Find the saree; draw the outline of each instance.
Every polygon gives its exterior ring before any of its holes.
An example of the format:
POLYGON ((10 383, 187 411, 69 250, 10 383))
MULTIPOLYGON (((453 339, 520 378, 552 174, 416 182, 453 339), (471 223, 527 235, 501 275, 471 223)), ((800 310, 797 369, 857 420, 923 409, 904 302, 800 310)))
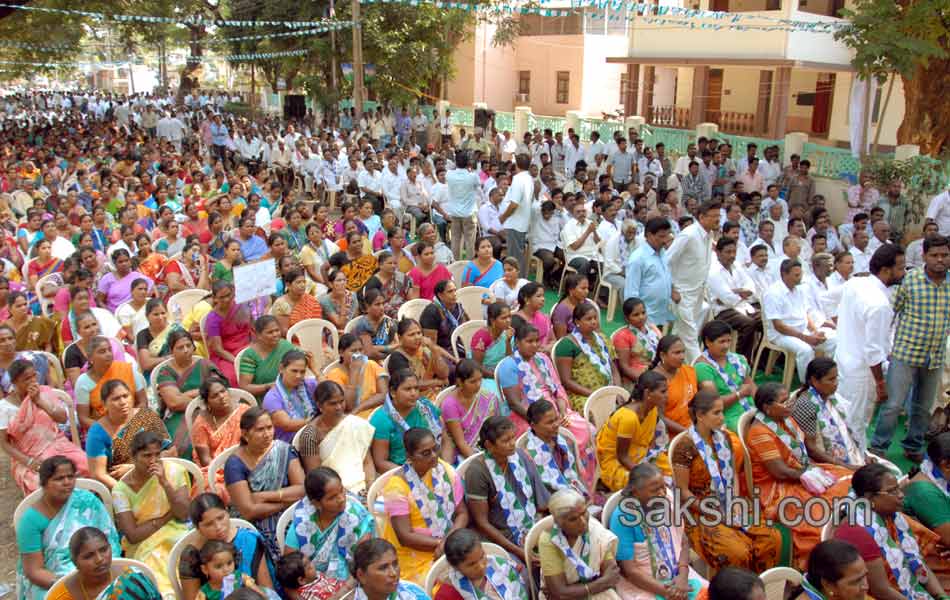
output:
MULTIPOLYGON (((613 348, 600 332, 594 330, 595 344, 588 344, 577 332, 570 334, 557 343, 555 347, 555 357, 560 358, 572 357, 571 375, 575 382, 588 389, 594 390, 611 384, 612 376, 610 365, 616 358, 613 348), (581 339, 585 348, 579 343, 577 338, 581 339)), ((568 397, 575 410, 581 413, 588 396, 569 392, 568 397)))
POLYGON ((288 326, 292 326, 301 321, 313 318, 322 318, 323 312, 322 307, 314 296, 305 293, 296 304, 291 306, 289 300, 285 297, 278 299, 272 308, 272 313, 278 316, 288 316, 288 326))
POLYGON ((507 356, 509 345, 509 336, 508 332, 504 332, 495 339, 492 339, 490 331, 486 328, 478 331, 474 334, 471 343, 472 351, 477 350, 485 353, 481 364, 487 369, 493 371, 498 364, 507 356))
MULTIPOLYGON (((687 524, 686 531, 693 549, 700 554, 714 572, 726 566, 740 567, 758 573, 787 562, 790 550, 779 530, 759 525, 752 525, 741 528, 723 523, 713 525, 697 520, 694 527, 687 524)), ((698 502, 708 497, 719 498, 703 452, 714 465, 717 477, 728 478, 725 470, 718 466, 729 455, 733 476, 730 481, 723 481, 723 486, 732 490, 732 494, 739 496, 741 478, 735 475, 742 472, 742 465, 745 458, 743 449, 737 437, 732 432, 722 431, 720 440, 729 446, 717 451, 718 443, 705 444, 702 452, 698 449, 692 438, 688 437, 678 444, 676 451, 670 458, 674 468, 679 467, 687 470, 689 474, 688 488, 698 502)))
POLYGON ((384 314, 378 325, 374 325, 366 315, 359 317, 355 329, 358 336, 367 335, 371 338, 373 346, 384 346, 392 344, 396 341, 396 330, 397 322, 394 318, 384 314))
POLYGON ((365 254, 354 260, 350 261, 340 269, 347 276, 347 289, 352 292, 360 291, 377 269, 377 260, 375 256, 371 254, 365 254))
POLYGON ((224 377, 208 359, 202 359, 195 362, 179 374, 170 363, 164 365, 159 372, 154 373, 155 380, 158 393, 158 413, 162 419, 178 450, 180 456, 186 458, 192 454, 192 440, 185 424, 184 415, 185 411, 176 412, 167 407, 161 397, 161 390, 166 387, 172 386, 181 392, 186 393, 200 388, 201 384, 212 376, 224 377))
MULTIPOLYGON (((374 361, 367 361, 362 370, 362 382, 356 385, 354 410, 357 416, 363 419, 368 419, 376 407, 361 410, 360 405, 364 398, 368 398, 384 391, 378 387, 380 377, 388 377, 385 369, 378 363, 374 361)), ((325 379, 338 383, 341 387, 346 388, 350 382, 349 370, 341 365, 337 365, 330 372, 326 374, 325 379)))
POLYGON ((658 424, 662 423, 660 413, 654 406, 642 421, 635 410, 629 406, 622 406, 613 412, 607 422, 596 435, 596 451, 601 470, 600 480, 613 492, 625 488, 630 473, 619 461, 617 455, 618 440, 622 438, 630 440, 629 457, 635 465, 645 461, 653 462, 668 477, 672 474, 665 445, 661 444, 658 452, 650 452, 655 448, 657 440, 660 436, 658 432, 658 424))
MULTIPOLYGON (((799 481, 775 480, 764 465, 768 460, 781 460, 792 469, 800 469, 804 467, 791 448, 756 417, 745 436, 749 450, 754 484, 758 489, 757 497, 762 505, 762 517, 787 526, 778 516, 795 520, 796 524, 787 528, 791 530, 793 552, 792 566, 804 570, 809 553, 820 540, 821 530, 798 517, 801 513, 801 507, 814 495, 799 481), (791 506, 786 501, 782 515, 778 515, 778 505, 782 500, 794 496, 801 502, 791 506)), ((809 463, 824 470, 839 481, 826 490, 822 496, 830 505, 834 499, 847 496, 851 480, 843 478, 852 474, 849 469, 822 463, 809 463)), ((789 418, 780 427, 788 434, 803 436, 798 428, 789 418), (786 431, 789 426, 795 431, 786 431)), ((819 522, 821 515, 816 513, 817 518, 813 522, 819 522)))
MULTIPOLYGON (((174 593, 167 572, 168 556, 176 542, 189 532, 191 526, 173 518, 145 540, 136 544, 131 543, 126 539, 122 540, 125 556, 141 561, 151 568, 156 578, 160 594, 174 593)), ((131 512, 136 522, 140 523, 165 516, 172 509, 164 489, 154 475, 136 492, 124 481, 119 481, 112 490, 115 513, 131 512)), ((190 481, 186 470, 176 465, 167 463, 164 466, 166 477, 175 488, 190 486, 190 481)))
MULTIPOLYGON (((21 352, 16 352, 13 359, 10 364, 16 360, 27 360, 31 362, 37 375, 37 380, 40 385, 52 385, 57 383, 61 384, 64 382, 55 382, 50 380, 50 364, 46 356, 38 352, 26 351, 21 352)), ((7 368, 0 367, 0 393, 4 396, 8 395, 13 388, 13 383, 10 377, 8 369, 9 364, 7 368)))
POLYGON ((353 551, 358 542, 367 537, 372 537, 375 530, 375 520, 366 508, 353 496, 347 496, 345 509, 322 531, 317 520, 318 514, 311 501, 306 498, 299 500, 293 507, 293 515, 285 540, 287 547, 299 550, 311 563, 316 571, 338 581, 345 581, 351 577, 350 565, 353 560, 353 551))
MULTIPOLYGON (((440 459, 436 466, 421 477, 408 463, 385 483, 382 494, 386 517, 400 516, 409 518, 411 531, 442 540, 451 530, 456 509, 464 500, 462 480, 450 465, 440 459)), ((403 579, 422 585, 434 561, 434 552, 415 549, 401 544, 388 517, 382 536, 395 547, 400 567, 400 574, 403 579)))
POLYGON ((270 384, 275 382, 279 374, 279 368, 280 362, 286 353, 297 348, 292 343, 285 339, 280 339, 274 349, 266 356, 261 356, 253 346, 249 346, 242 356, 239 367, 241 375, 252 375, 252 384, 270 384))
MULTIPOLYGON (((148 577, 140 571, 132 567, 127 567, 117 576, 115 580, 100 593, 94 600, 161 600, 163 596, 148 577)), ((64 583, 52 587, 46 596, 47 600, 90 600, 86 598, 75 598, 69 592, 64 583)))
MULTIPOLYGON (((121 556, 121 550, 118 533, 113 523, 112 516, 97 495, 87 490, 76 488, 66 503, 42 530, 41 543, 44 567, 55 575, 61 576, 75 570, 69 551, 69 541, 76 530, 86 526, 92 526, 102 531, 107 537, 112 548, 113 556, 121 556)), ((41 600, 47 595, 47 591, 33 584, 23 572, 22 557, 17 560, 16 575, 17 600, 41 600)), ((27 520, 31 520, 36 509, 30 508, 24 515, 23 522, 17 526, 22 528, 27 520)))
MULTIPOLYGON (((618 538, 594 518, 588 518, 588 531, 578 537, 571 546, 556 524, 551 530, 541 534, 538 544, 538 552, 540 560, 542 577, 564 575, 567 584, 587 583, 600 577, 602 563, 613 560, 617 553, 618 538)), ((595 594, 588 597, 597 600, 620 600, 621 596, 614 588, 595 594)))
MULTIPOLYGON (((193 457, 193 462, 200 466, 200 459, 195 448, 199 446, 208 448, 212 458, 216 458, 221 452, 240 443, 241 436, 240 431, 240 417, 251 407, 243 403, 238 403, 233 412, 217 427, 206 417, 204 412, 200 412, 193 421, 191 434, 193 457)), ((217 475, 219 494, 223 496, 222 492, 226 492, 224 485, 224 475, 222 469, 217 475)), ((207 466, 202 466, 202 471, 207 472, 207 466)))
MULTIPOLYGON (((392 353, 402 356, 409 364, 416 376, 420 381, 433 379, 434 375, 434 359, 429 349, 422 346, 421 345, 413 356, 409 354, 400 347, 392 353)), ((420 396, 429 399, 434 399, 443 388, 439 385, 432 385, 426 387, 420 386, 420 396)))
POLYGON ((479 286, 488 288, 496 281, 502 278, 504 274, 502 262, 494 258, 491 266, 483 272, 479 268, 474 261, 469 261, 462 274, 462 285, 468 285, 479 286))
POLYGON ((55 337, 56 329, 55 323, 50 318, 35 316, 31 316, 29 322, 15 330, 16 349, 19 351, 29 350, 38 351, 45 351, 49 345, 55 355, 57 352, 57 345, 55 337))
MULTIPOLYGON (((142 431, 150 431, 158 434, 164 441, 163 446, 167 448, 171 441, 164 424, 155 412, 144 406, 136 413, 125 427, 118 431, 114 437, 109 438, 110 446, 106 448, 108 452, 108 468, 121 464, 132 464, 131 446, 134 436, 142 431)), ((87 439, 87 455, 93 456, 90 450, 92 442, 94 428, 98 427, 107 438, 109 434, 97 423, 90 428, 89 439, 87 439)))
POLYGON ((536 435, 534 431, 529 429, 526 433, 526 442, 524 448, 527 453, 536 463, 541 480, 552 494, 559 489, 570 486, 589 499, 591 494, 582 480, 579 470, 579 463, 573 441, 567 439, 559 432, 551 443, 536 435))
MULTIPOLYGON (((443 420, 447 424, 451 422, 457 422, 461 428, 466 443, 472 448, 476 447, 482 425, 489 417, 500 415, 500 401, 497 395, 482 389, 477 392, 468 409, 460 401, 456 393, 452 393, 444 399, 441 407, 443 420)), ((455 459, 457 464, 462 458, 456 447, 455 459)))
MULTIPOLYGON (((214 310, 209 313, 205 321, 205 332, 206 338, 220 337, 223 349, 227 352, 235 356, 250 343, 252 326, 247 318, 240 318, 244 307, 234 304, 224 317, 214 310)), ((232 387, 238 387, 238 380, 233 361, 209 351, 210 359, 218 369, 228 380, 232 387)))
POLYGON ((617 330, 611 337, 611 342, 616 349, 624 349, 630 351, 627 367, 635 373, 639 374, 647 370, 653 359, 660 339, 662 338, 662 334, 656 326, 651 323, 647 322, 641 330, 628 325, 617 330))
MULTIPOLYGON (((94 386, 89 394, 89 407, 90 415, 97 419, 103 417, 105 412, 101 397, 102 386, 108 381, 115 379, 119 380, 126 384, 129 390, 135 391, 139 387, 136 385, 134 369, 132 363, 122 362, 113 362, 102 376, 94 382, 94 386)), ((89 373, 85 373, 85 377, 89 377, 89 373)), ((79 382, 77 379, 77 387, 79 382)))
MULTIPOLYGON (((291 446, 285 442, 275 439, 267 453, 250 472, 248 479, 248 485, 252 493, 267 491, 273 491, 284 487, 288 481, 288 472, 290 463, 295 456, 291 446)), ((282 511, 278 511, 266 517, 252 522, 262 535, 270 557, 275 564, 280 556, 280 551, 277 545, 276 534, 277 523, 282 511)), ((231 458, 235 460, 241 460, 236 457, 231 458)))
MULTIPOLYGON (((38 463, 52 456, 59 455, 66 456, 76 465, 78 476, 85 476, 89 474, 86 453, 67 438, 47 412, 35 405, 34 401, 29 396, 22 399, 17 413, 10 421, 6 430, 9 442, 12 446, 33 459, 38 463)), ((38 473, 19 461, 10 460, 12 475, 18 487, 26 495, 37 489, 39 482, 38 473)), ((51 388, 40 385, 40 395, 54 406, 62 404, 51 388)))
MULTIPOLYGON (((695 375, 698 384, 707 381, 713 382, 719 395, 723 396, 732 394, 738 391, 750 369, 746 360, 741 354, 729 352, 725 369, 713 363, 711 359, 698 360, 694 363, 695 375)), ((743 413, 752 408, 753 403, 751 396, 741 399, 726 408, 724 412, 726 427, 733 432, 738 432, 738 422, 743 413)))
POLYGON ((140 331, 148 327, 148 321, 145 311, 147 303, 143 303, 139 309, 135 309, 130 301, 121 305, 115 312, 116 319, 121 326, 131 328, 131 339, 134 340, 140 331))
POLYGON ((366 284, 366 289, 375 288, 380 290, 384 299, 384 314, 393 319, 398 318, 398 310, 405 302, 409 300, 409 293, 413 286, 412 280, 405 274, 397 270, 391 279, 386 283, 381 282, 377 276, 372 277, 366 284))
POLYGON ((147 347, 148 351, 155 357, 167 356, 171 351, 167 343, 169 337, 172 332, 184 329, 177 323, 171 322, 164 330, 154 337, 147 347))
POLYGON ((319 456, 322 466, 331 468, 339 474, 343 485, 350 493, 360 493, 367 489, 363 464, 371 445, 375 428, 363 418, 348 414, 320 440, 318 439, 313 421, 303 429, 298 442, 301 456, 319 456))
MULTIPOLYGON (((158 252, 151 252, 148 257, 143 260, 139 261, 138 269, 145 276, 153 281, 157 281, 160 277, 163 270, 168 260, 164 255, 158 252)), ((160 294, 162 297, 164 294, 160 294)))

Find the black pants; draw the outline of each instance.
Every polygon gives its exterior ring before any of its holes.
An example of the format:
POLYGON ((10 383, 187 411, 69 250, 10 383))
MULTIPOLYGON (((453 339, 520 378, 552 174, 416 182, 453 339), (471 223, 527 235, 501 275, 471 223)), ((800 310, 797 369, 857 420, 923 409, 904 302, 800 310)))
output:
POLYGON ((588 278, 590 288, 591 292, 595 291, 598 278, 597 262, 580 257, 576 257, 570 261, 569 265, 573 268, 576 269, 579 274, 588 278))
MULTIPOLYGON (((534 256, 541 260, 543 267, 543 281, 539 282, 550 288, 557 288, 559 283, 562 269, 564 263, 562 251, 556 248, 554 252, 544 249, 539 249, 534 252, 534 256)), ((521 275, 527 278, 527 273, 521 275)))
POLYGON ((755 334, 761 331, 761 319, 759 313, 757 312, 750 316, 731 308, 728 308, 716 314, 716 319, 724 321, 730 325, 737 333, 737 346, 736 351, 746 357, 749 363, 750 367, 753 363, 754 355, 755 334))

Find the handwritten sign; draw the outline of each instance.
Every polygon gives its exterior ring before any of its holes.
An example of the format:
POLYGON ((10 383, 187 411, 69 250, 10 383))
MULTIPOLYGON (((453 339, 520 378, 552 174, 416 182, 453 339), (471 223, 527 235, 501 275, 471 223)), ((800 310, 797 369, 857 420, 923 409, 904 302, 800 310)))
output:
POLYGON ((235 302, 242 303, 258 298, 276 294, 277 281, 275 259, 268 259, 238 266, 233 269, 235 289, 235 302))

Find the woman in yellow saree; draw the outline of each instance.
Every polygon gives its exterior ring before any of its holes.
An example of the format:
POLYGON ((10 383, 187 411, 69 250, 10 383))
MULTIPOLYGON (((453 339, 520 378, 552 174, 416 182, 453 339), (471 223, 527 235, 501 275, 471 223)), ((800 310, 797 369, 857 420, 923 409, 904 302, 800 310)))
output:
POLYGON ((162 463, 161 456, 164 440, 154 432, 143 431, 134 436, 132 446, 133 468, 112 490, 118 528, 123 536, 123 548, 126 556, 143 562, 151 568, 157 578, 159 590, 165 598, 174 598, 174 593, 167 575, 168 556, 176 542, 188 533, 189 529, 185 522, 188 518, 190 486, 187 472, 175 465, 162 463))

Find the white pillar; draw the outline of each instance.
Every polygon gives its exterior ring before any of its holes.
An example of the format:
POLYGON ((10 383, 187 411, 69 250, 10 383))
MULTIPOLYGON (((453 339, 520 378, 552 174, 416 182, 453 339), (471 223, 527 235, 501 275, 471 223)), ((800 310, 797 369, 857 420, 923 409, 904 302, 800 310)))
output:
POLYGON ((514 115, 515 129, 514 134, 516 141, 520 143, 523 139, 525 133, 529 131, 529 117, 532 111, 531 106, 516 106, 514 110, 514 115))
POLYGON ((566 112, 566 119, 565 128, 563 133, 566 135, 568 129, 573 129, 576 135, 580 135, 580 128, 581 112, 576 110, 572 110, 566 112))
POLYGON ((804 149, 804 145, 807 143, 809 138, 807 134, 800 132, 787 133, 785 137, 785 145, 783 161, 783 165, 787 166, 791 163, 790 158, 792 154, 802 155, 804 149))
POLYGON ((920 148, 918 145, 908 144, 900 145, 895 148, 895 160, 906 160, 920 155, 920 148))
POLYGON ((718 124, 705 122, 707 123, 699 123, 696 128, 696 138, 704 137, 709 138, 713 138, 717 136, 719 132, 719 128, 718 124))

